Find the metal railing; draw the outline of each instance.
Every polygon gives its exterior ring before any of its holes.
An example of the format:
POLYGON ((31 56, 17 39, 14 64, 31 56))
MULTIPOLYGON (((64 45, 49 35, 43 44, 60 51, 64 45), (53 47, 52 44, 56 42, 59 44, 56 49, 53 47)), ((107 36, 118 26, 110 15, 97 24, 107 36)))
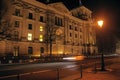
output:
MULTIPOLYGON (((61 75, 61 70, 63 70, 63 71, 67 69, 68 68, 57 68, 55 69, 48 69, 44 70, 40 71, 42 70, 38 71, 31 72, 21 73, 13 75, 2 76, 1 75, 0 80, 22 80, 22 77, 25 76, 31 76, 35 74, 43 73, 47 72, 45 73, 52 71, 56 71, 57 72, 55 77, 57 78, 54 80, 59 80, 64 77, 70 76, 73 74, 69 75, 66 75, 62 77, 61 78, 62 73, 61 75)), ((82 68, 83 70, 82 65, 78 66, 75 66, 68 69, 72 69, 73 71, 73 69, 78 71, 80 75, 79 78, 82 78, 83 74, 81 73, 83 72, 82 68)), ((39 75, 38 77, 40 77, 39 75)), ((27 80, 29 80, 28 78, 27 80)), ((47 75, 46 74, 46 76, 47 76, 47 75)), ((31 79, 30 78, 30 80, 31 80, 31 79)))

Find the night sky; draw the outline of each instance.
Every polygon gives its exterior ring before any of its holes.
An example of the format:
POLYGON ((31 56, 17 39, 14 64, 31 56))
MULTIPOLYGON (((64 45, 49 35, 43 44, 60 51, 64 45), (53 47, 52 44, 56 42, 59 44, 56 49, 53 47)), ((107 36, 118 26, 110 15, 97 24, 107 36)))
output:
POLYGON ((113 34, 116 36, 118 36, 120 39, 120 14, 119 16, 120 12, 120 6, 119 8, 120 4, 120 0, 82 0, 84 6, 85 6, 91 10, 93 11, 93 17, 96 19, 98 19, 102 17, 104 21, 104 26, 102 26, 106 28, 106 32, 109 32, 108 36, 110 33, 110 35, 113 34))
MULTIPOLYGON (((120 0, 80 0, 82 1, 82 5, 83 5, 89 9, 93 12, 92 14, 94 19, 96 20, 100 19, 100 18, 104 20, 104 24, 103 28, 104 26, 106 33, 107 31, 107 35, 111 35, 111 34, 120 38, 120 17, 119 13, 120 15, 120 10, 119 6, 120 4, 120 0)), ((56 2, 60 2, 60 1, 64 3, 68 9, 72 9, 79 6, 79 0, 49 0, 48 1, 50 1, 50 3, 56 2)), ((39 0, 40 1, 44 2, 46 1, 48 0, 39 0)))

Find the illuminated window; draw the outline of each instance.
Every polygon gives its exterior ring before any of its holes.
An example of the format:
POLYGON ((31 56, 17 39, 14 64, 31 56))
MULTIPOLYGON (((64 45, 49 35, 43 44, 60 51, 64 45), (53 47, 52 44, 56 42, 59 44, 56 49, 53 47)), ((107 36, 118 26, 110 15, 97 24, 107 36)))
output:
POLYGON ((43 26, 40 26, 40 30, 42 33, 43 29, 43 26))
POLYGON ((14 56, 19 56, 19 46, 15 46, 13 49, 14 52, 13 53, 14 56))
POLYGON ((32 34, 30 33, 28 33, 28 40, 30 40, 31 42, 32 38, 32 34))
POLYGON ((39 38, 40 42, 44 41, 43 40, 43 35, 40 35, 39 38))

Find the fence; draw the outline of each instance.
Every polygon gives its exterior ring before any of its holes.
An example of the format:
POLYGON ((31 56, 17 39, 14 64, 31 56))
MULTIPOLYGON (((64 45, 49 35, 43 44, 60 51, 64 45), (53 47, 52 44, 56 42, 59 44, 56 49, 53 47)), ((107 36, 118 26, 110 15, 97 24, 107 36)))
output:
MULTIPOLYGON (((64 77, 72 75, 72 73, 77 73, 78 74, 79 73, 80 74, 80 78, 82 78, 83 74, 82 73, 82 65, 79 66, 75 66, 68 69, 66 68, 62 68, 50 69, 37 71, 31 72, 21 73, 13 75, 11 75, 0 77, 0 80, 33 80, 32 78, 33 76, 34 80, 44 80, 44 78, 40 78, 43 77, 39 75, 44 73, 45 74, 46 72, 47 75, 44 75, 49 78, 48 80, 59 80, 64 77), (54 79, 52 76, 52 78, 48 76, 53 73, 54 73, 54 79), (66 75, 62 73, 65 71, 69 71, 66 73, 70 73, 66 75)), ((46 80, 48 79, 45 79, 46 80)))

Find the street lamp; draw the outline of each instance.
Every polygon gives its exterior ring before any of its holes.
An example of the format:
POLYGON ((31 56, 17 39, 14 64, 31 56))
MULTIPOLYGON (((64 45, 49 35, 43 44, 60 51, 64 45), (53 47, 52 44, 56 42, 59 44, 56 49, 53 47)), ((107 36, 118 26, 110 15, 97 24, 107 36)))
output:
MULTIPOLYGON (((104 58, 103 52, 102 51, 101 58, 101 71, 105 71, 105 67, 104 58)), ((99 27, 102 28, 103 26, 103 22, 105 21, 102 20, 100 20, 97 22, 99 27)), ((103 48, 103 43, 102 45, 102 50, 103 48)))
POLYGON ((98 23, 98 27, 99 25, 101 29, 103 25, 103 20, 99 20, 98 23))

